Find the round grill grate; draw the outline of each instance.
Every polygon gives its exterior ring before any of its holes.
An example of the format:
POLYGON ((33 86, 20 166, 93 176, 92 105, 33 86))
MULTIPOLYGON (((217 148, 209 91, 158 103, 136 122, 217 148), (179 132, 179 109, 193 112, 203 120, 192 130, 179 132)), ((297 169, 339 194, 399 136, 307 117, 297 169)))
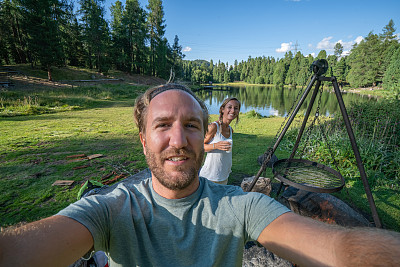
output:
POLYGON ((302 159, 282 159, 274 163, 272 169, 274 176, 279 180, 284 183, 297 188, 300 189, 313 192, 328 193, 339 191, 343 188, 345 181, 340 173, 324 165, 314 162, 302 159))

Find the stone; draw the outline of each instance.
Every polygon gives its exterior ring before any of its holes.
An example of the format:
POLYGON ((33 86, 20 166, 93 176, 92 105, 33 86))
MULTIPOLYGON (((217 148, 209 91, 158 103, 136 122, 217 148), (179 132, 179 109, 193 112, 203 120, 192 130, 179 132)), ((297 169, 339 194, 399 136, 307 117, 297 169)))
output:
POLYGON ((280 202, 296 213, 301 214, 299 215, 310 217, 317 220, 332 224, 351 227, 362 226, 372 226, 370 222, 362 215, 341 200, 327 193, 318 193, 310 192, 294 188, 295 187, 288 187, 283 193, 279 199, 280 202))
POLYGON ((247 245, 244 251, 243 256, 242 267, 263 267, 267 266, 282 267, 292 267, 293 265, 288 261, 279 257, 258 244, 257 246, 254 242, 248 242, 254 244, 250 246, 247 245))
MULTIPOLYGON (((252 190, 252 192, 257 192, 262 193, 266 195, 270 196, 271 190, 272 190, 271 179, 269 178, 263 177, 259 177, 257 181, 252 190)), ((247 177, 242 180, 241 187, 244 191, 248 191, 247 190, 250 186, 255 176, 251 176, 253 177, 247 177)))
MULTIPOLYGON (((273 164, 277 161, 278 161, 277 155, 273 154, 270 160, 267 164, 266 166, 271 168, 273 164)), ((257 159, 258 164, 261 166, 266 157, 266 154, 261 154, 263 155, 260 155, 257 159)))

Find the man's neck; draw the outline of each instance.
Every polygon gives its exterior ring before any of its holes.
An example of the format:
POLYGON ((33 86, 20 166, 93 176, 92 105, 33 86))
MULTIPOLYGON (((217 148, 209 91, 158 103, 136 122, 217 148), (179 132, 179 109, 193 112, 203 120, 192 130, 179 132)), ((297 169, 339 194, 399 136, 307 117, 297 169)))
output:
POLYGON ((154 177, 154 174, 152 177, 152 182, 154 191, 161 196, 168 199, 180 199, 188 196, 192 194, 198 189, 199 185, 199 178, 194 179, 192 183, 187 187, 183 189, 177 190, 172 190, 167 188, 160 183, 157 178, 154 177))

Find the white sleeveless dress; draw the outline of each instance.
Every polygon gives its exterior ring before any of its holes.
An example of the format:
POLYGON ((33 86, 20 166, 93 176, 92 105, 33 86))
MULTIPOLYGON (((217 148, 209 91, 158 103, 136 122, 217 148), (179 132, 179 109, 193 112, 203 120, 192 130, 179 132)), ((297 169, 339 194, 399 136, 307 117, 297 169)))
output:
MULTIPOLYGON (((220 182, 226 180, 231 172, 232 162, 232 153, 217 149, 208 152, 203 166, 200 171, 199 176, 203 177, 215 182, 220 182)), ((209 144, 216 143, 222 141, 230 141, 233 146, 232 139, 232 129, 229 125, 230 133, 229 139, 222 135, 219 124, 216 122, 212 122, 217 125, 217 129, 216 133, 214 137, 209 144)))

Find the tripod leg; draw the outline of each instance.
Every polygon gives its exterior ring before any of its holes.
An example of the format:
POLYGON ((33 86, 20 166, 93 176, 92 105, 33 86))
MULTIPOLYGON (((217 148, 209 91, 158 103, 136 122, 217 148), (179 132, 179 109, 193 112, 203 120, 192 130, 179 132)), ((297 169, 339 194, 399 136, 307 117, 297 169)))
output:
MULTIPOLYGON (((313 85, 318 78, 318 76, 317 75, 313 75, 311 80, 309 84, 303 94, 301 98, 297 104, 291 115, 279 136, 273 147, 271 151, 271 156, 276 150, 279 144, 283 138, 285 134, 289 128, 290 125, 293 121, 300 108, 307 96, 313 85)), ((268 162, 265 162, 260 168, 258 172, 254 178, 248 189, 249 193, 253 188, 261 174, 265 169, 265 167, 268 162)))
POLYGON ((339 105, 345 124, 346 128, 352 147, 360 174, 369 203, 376 228, 382 228, 382 226, 379 218, 374 200, 369 186, 366 174, 361 158, 357 145, 355 138, 350 122, 343 100, 342 96, 340 92, 339 87, 337 83, 336 77, 331 77, 331 81, 333 85, 334 89, 339 105))

